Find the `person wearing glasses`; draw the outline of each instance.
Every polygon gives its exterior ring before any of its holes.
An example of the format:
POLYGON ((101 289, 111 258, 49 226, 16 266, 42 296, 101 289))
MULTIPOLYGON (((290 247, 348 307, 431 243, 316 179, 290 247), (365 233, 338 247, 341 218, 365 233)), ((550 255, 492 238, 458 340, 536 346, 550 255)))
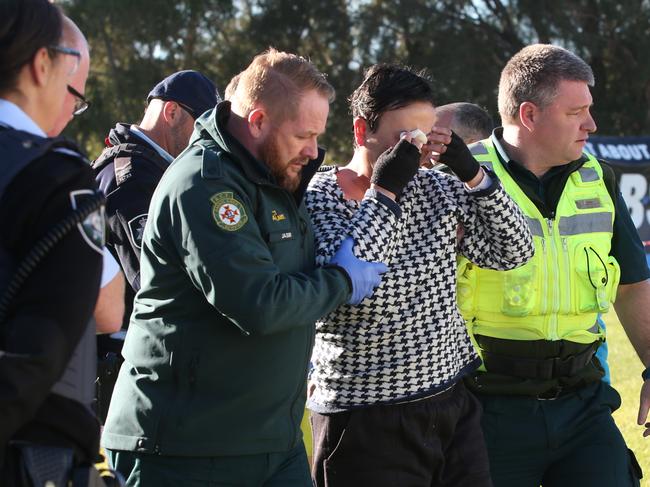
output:
MULTIPOLYGON (((108 228, 107 246, 118 261, 126 276, 128 284, 125 295, 126 308, 123 318, 123 327, 127 328, 135 293, 140 289, 140 257, 142 238, 150 201, 157 184, 173 159, 180 154, 187 145, 196 119, 204 112, 214 107, 221 98, 213 82, 200 72, 189 70, 184 70, 172 74, 156 84, 147 96, 147 107, 142 121, 138 124, 117 123, 106 138, 107 146, 93 164, 98 185, 106 195, 108 228)), ((111 336, 105 335, 98 337, 99 364, 98 413, 102 422, 106 413, 121 360, 120 354, 124 336, 123 332, 111 336)))
POLYGON ((95 374, 95 329, 92 317, 101 279, 104 236, 103 198, 96 188, 92 171, 74 144, 46 136, 64 126, 78 107, 70 89, 83 94, 89 67, 89 53, 85 38, 78 28, 47 0, 12 0, 0 4, 0 193, 0 276, 0 470, 1 485, 63 485, 76 466, 91 465, 98 452, 99 426, 91 409, 95 374), (39 458, 49 458, 61 468, 43 477, 39 458))
MULTIPOLYGON (((119 331, 124 313, 124 290, 125 280, 119 265, 108 248, 104 246, 101 285, 93 317, 96 325, 96 333, 101 334, 107 334, 119 331)), ((83 62, 88 63, 88 59, 83 59, 80 50, 62 46, 50 46, 54 51, 76 57, 76 63, 68 85, 63 107, 54 126, 46 135, 57 138, 74 117, 83 114, 89 108, 90 103, 80 91, 85 84, 88 68, 79 69, 79 65, 83 62)), ((77 28, 71 22, 71 29, 77 28)), ((70 22, 64 18, 64 23, 70 22)))

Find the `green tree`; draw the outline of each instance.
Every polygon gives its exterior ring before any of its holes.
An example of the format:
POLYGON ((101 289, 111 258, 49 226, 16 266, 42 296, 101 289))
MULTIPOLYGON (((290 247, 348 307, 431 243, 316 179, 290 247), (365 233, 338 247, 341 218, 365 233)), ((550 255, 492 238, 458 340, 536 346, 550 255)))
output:
POLYGON ((89 39, 92 59, 88 93, 94 107, 70 127, 68 134, 85 145, 92 157, 98 154, 107 131, 117 121, 139 121, 149 89, 167 74, 180 69, 198 69, 212 78, 223 91, 230 78, 248 65, 254 55, 271 46, 308 56, 329 78, 337 91, 323 144, 330 149, 330 161, 345 162, 351 153, 351 121, 346 99, 361 80, 364 68, 376 62, 400 62, 429 70, 440 103, 466 100, 486 106, 496 118, 498 80, 501 69, 512 55, 530 42, 551 42, 571 49, 592 65, 596 77, 594 114, 601 134, 618 135, 650 134, 650 70, 645 55, 650 49, 650 3, 642 0, 564 0, 361 0, 357 1, 287 0, 59 0, 68 14, 78 23, 89 39))
POLYGON ((593 89, 595 104, 593 112, 602 134, 627 135, 650 133, 650 67, 646 61, 650 43, 650 4, 641 0, 626 0, 619 2, 600 0, 489 0, 479 1, 375 0, 362 3, 356 21, 362 63, 368 64, 378 61, 397 61, 428 68, 434 77, 441 103, 456 101, 472 101, 486 106, 496 115, 496 98, 499 73, 509 58, 525 45, 537 42, 552 43, 566 47, 582 57, 593 67, 597 85, 593 89))
POLYGON ((180 1, 162 0, 65 0, 62 4, 67 14, 71 16, 87 36, 91 49, 91 69, 87 90, 92 103, 91 111, 71 124, 68 134, 86 146, 91 157, 97 155, 102 148, 104 137, 116 121, 138 122, 142 116, 148 91, 165 76, 180 69, 198 69, 214 80, 221 88, 230 78, 230 60, 219 62, 227 50, 217 49, 218 45, 228 45, 230 32, 237 30, 236 10, 230 0, 186 0, 180 1))

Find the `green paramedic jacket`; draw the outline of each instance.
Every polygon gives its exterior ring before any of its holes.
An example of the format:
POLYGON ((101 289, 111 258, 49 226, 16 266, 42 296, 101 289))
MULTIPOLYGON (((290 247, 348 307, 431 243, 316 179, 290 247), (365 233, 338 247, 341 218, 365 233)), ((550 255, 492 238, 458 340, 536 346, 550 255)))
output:
POLYGON ((212 456, 253 454, 290 450, 302 440, 300 425, 306 397, 306 377, 314 336, 314 321, 350 299, 350 286, 347 276, 337 267, 316 268, 312 228, 304 204, 297 205, 294 196, 274 183, 269 171, 223 129, 230 114, 230 103, 224 101, 197 121, 190 145, 167 170, 153 196, 143 240, 141 262, 142 287, 137 295, 123 351, 125 361, 119 373, 102 438, 102 445, 110 449, 178 456, 212 456))

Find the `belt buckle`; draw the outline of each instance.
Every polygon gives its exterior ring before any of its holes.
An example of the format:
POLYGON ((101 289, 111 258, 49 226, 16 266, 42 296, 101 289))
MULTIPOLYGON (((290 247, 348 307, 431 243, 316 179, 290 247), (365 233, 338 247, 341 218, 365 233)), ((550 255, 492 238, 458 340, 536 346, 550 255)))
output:
POLYGON ((563 389, 561 386, 557 386, 552 389, 542 394, 537 395, 537 399, 539 400, 546 401, 552 401, 558 399, 563 389), (544 395, 548 394, 551 393, 553 394, 547 397, 541 397, 544 395))

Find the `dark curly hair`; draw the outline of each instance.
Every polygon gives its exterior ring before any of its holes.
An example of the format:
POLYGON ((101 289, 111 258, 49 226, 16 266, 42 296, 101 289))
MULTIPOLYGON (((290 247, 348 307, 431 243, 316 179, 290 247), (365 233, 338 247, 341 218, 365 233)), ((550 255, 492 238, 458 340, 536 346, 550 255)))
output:
POLYGON ((371 131, 376 131, 383 113, 400 108, 415 102, 428 102, 434 105, 434 95, 430 79, 424 70, 416 71, 409 67, 397 64, 376 64, 366 70, 362 84, 353 93, 349 99, 350 107, 353 117, 360 117, 365 119, 371 131))

